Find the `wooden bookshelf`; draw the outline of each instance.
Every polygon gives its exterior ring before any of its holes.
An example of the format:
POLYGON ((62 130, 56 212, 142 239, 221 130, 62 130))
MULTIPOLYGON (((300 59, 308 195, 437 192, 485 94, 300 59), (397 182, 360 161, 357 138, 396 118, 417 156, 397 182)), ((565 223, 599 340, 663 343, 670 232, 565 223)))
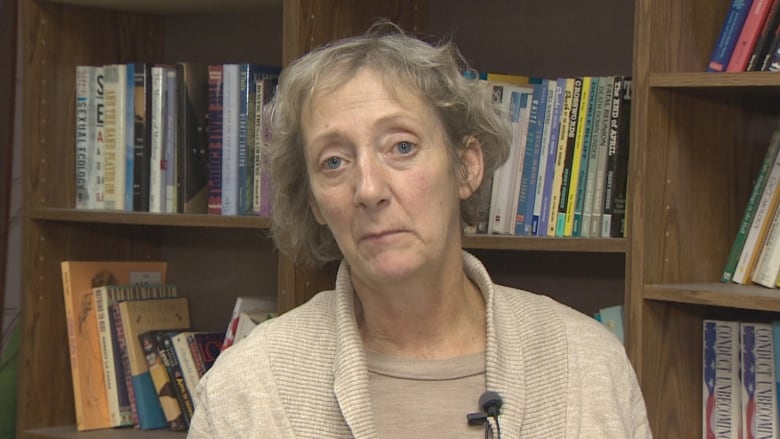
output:
POLYGON ((59 262, 65 259, 168 259, 170 277, 191 300, 193 324, 203 327, 223 328, 236 295, 246 293, 276 296, 281 312, 291 309, 332 284, 334 265, 320 271, 297 267, 273 249, 266 218, 78 211, 73 208, 74 66, 135 61, 170 63, 185 60, 213 63, 235 61, 283 64, 333 39, 362 32, 378 17, 386 16, 413 32, 451 37, 477 69, 540 76, 631 74, 633 78, 628 237, 624 239, 568 239, 466 236, 465 247, 480 257, 498 282, 545 293, 588 313, 606 304, 625 303, 627 348, 643 388, 655 437, 701 437, 701 322, 704 318, 761 315, 780 311, 780 303, 766 290, 717 284, 718 279, 778 113, 780 77, 764 73, 702 74, 730 0, 635 0, 476 2, 465 0, 180 0, 163 2, 123 0, 21 0, 21 27, 23 38, 24 104, 23 345, 17 427, 21 438, 182 437, 181 433, 120 431, 76 433, 75 429, 66 335, 59 262))

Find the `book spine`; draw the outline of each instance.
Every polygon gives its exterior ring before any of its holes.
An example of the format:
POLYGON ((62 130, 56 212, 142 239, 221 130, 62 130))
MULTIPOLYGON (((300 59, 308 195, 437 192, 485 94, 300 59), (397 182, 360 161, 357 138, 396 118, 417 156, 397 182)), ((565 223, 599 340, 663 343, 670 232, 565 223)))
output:
MULTIPOLYGON (((591 173, 591 161, 592 135, 594 128, 594 123, 596 107, 600 84, 600 77, 592 77, 588 102, 585 113, 586 118, 583 135, 583 143, 577 189, 575 200, 573 224, 572 236, 577 237, 583 236, 585 209, 586 203, 592 202, 592 188, 593 180, 588 178, 591 173), (590 185, 590 197, 587 195, 589 183, 590 185)), ((586 231, 584 236, 589 236, 589 232, 586 231)))
POLYGON ((209 138, 208 103, 209 99, 208 66, 194 63, 179 63, 175 65, 176 75, 176 152, 175 167, 177 212, 204 214, 208 212, 209 164, 209 138))
POLYGON ((573 104, 574 78, 565 78, 564 98, 560 121, 553 184, 550 199, 550 213, 548 221, 548 225, 547 236, 553 237, 556 236, 558 221, 558 211, 561 200, 561 190, 563 171, 565 165, 569 126, 570 115, 573 104))
POLYGON ((89 133, 89 109, 91 104, 90 99, 90 72, 93 68, 89 66, 76 66, 76 84, 75 91, 76 95, 75 128, 76 137, 75 164, 75 184, 76 191, 75 196, 77 209, 85 209, 89 208, 90 195, 88 185, 91 176, 89 166, 88 158, 90 138, 89 133))
POLYGON ((775 393, 774 358, 773 337, 771 324, 763 323, 748 323, 744 322, 740 324, 741 348, 741 359, 740 366, 742 382, 741 389, 742 413, 742 435, 743 439, 760 438, 773 438, 778 437, 777 414, 777 397, 775 393))
POLYGON ((761 66, 761 71, 770 71, 773 59, 778 53, 780 42, 780 18, 779 18, 770 42, 768 45, 766 54, 764 56, 761 66))
POLYGON ((780 268, 780 209, 775 209, 766 238, 760 250, 756 265, 751 277, 754 283, 765 286, 769 288, 775 288, 780 268))
POLYGON ((532 219, 531 235, 536 236, 539 232, 543 209, 544 192, 550 147, 550 141, 553 130, 552 127, 552 121, 556 98, 556 84, 554 80, 545 80, 546 98, 545 109, 542 122, 542 135, 539 156, 538 172, 534 200, 532 219))
POLYGON ((104 66, 95 67, 95 76, 90 78, 90 96, 94 97, 94 105, 90 107, 90 126, 94 125, 94 148, 90 151, 89 155, 91 162, 90 168, 94 176, 89 185, 91 192, 95 192, 90 197, 90 207, 94 209, 105 209, 105 103, 104 66))
POLYGON ((224 64, 223 69, 223 112, 222 135, 222 174, 221 178, 222 192, 222 202, 221 215, 238 215, 238 127, 239 97, 239 66, 235 64, 224 64))
POLYGON ((165 180, 164 203, 166 213, 176 213, 178 204, 177 196, 178 192, 177 187, 177 167, 176 162, 177 154, 176 147, 177 131, 178 127, 177 120, 177 88, 176 68, 171 66, 166 66, 164 71, 165 75, 165 119, 164 123, 165 129, 164 142, 164 155, 163 160, 165 180))
POLYGON ((153 66, 151 69, 151 85, 152 89, 151 100, 151 144, 149 198, 149 211, 153 213, 162 213, 164 208, 163 203, 163 192, 162 157, 164 153, 164 115, 165 111, 164 98, 165 93, 164 76, 164 68, 161 66, 153 66))
POLYGON ((602 128, 604 99, 604 89, 607 84, 608 77, 599 77, 593 79, 598 81, 598 86, 593 88, 591 92, 591 96, 593 100, 593 107, 589 112, 589 131, 586 135, 586 140, 588 143, 587 171, 584 178, 584 189, 579 236, 584 237, 591 237, 591 227, 593 216, 593 200, 595 191, 596 179, 596 174, 598 166, 599 140, 602 128))
POLYGON ((118 384, 116 380, 115 360, 113 356, 114 352, 109 323, 109 295, 107 287, 97 287, 92 289, 92 294, 94 298, 98 332, 105 385, 106 396, 108 404, 108 408, 112 426, 122 426, 122 421, 119 405, 119 395, 117 390, 118 384))
POLYGON ((625 226, 628 191, 628 180, 629 152, 630 146, 629 142, 632 86, 632 80, 628 77, 624 77, 620 94, 621 103, 619 116, 617 133, 618 137, 617 143, 616 164, 612 194, 612 205, 611 226, 608 237, 616 238, 625 237, 625 226))
POLYGON ((564 237, 570 237, 574 235, 574 226, 576 211, 577 199, 580 194, 579 191, 581 170, 583 166, 582 160, 585 140, 585 126, 587 123, 588 104, 590 101, 590 92, 592 84, 592 78, 588 76, 582 78, 582 86, 580 104, 579 106, 575 142, 569 187, 569 191, 567 199, 566 218, 564 228, 564 237))
POLYGON ((104 66, 104 102, 105 106, 104 121, 104 155, 104 198, 105 208, 111 210, 118 209, 117 193, 119 193, 117 183, 119 179, 117 167, 119 161, 119 137, 118 132, 120 107, 119 88, 118 84, 119 78, 118 65, 104 66))
POLYGON ((742 28, 753 0, 732 0, 731 5, 719 35, 711 56, 706 71, 711 72, 725 72, 742 28))
POLYGON ((249 150, 254 148, 254 143, 251 139, 250 128, 250 108, 253 102, 252 87, 254 72, 251 64, 240 64, 239 69, 238 114, 238 165, 237 184, 238 188, 237 211, 239 215, 251 214, 252 198, 254 162, 250 162, 250 154, 249 150))
POLYGON ((124 174, 125 178, 124 183, 124 210, 129 211, 134 211, 134 181, 135 133, 134 135, 135 122, 134 118, 135 112, 135 65, 131 63, 125 65, 125 99, 123 104, 124 114, 124 137, 123 144, 125 152, 124 157, 124 174))
POLYGON ((188 428, 194 413, 194 407, 192 397, 185 384, 181 367, 175 350, 173 344, 172 338, 176 333, 165 332, 158 336, 158 346, 161 346, 160 352, 164 363, 175 388, 176 393, 184 418, 185 424, 188 428))
POLYGON ((149 212, 149 194, 150 152, 151 147, 150 140, 151 93, 150 76, 150 71, 146 63, 136 63, 134 70, 135 74, 134 81, 134 147, 133 210, 143 212, 149 212))
POLYGON ((610 126, 613 88, 615 80, 615 76, 608 76, 603 83, 600 92, 603 103, 600 116, 599 131, 597 138, 597 149, 595 183, 593 197, 591 217, 590 237, 600 237, 601 235, 603 210, 604 204, 603 198, 605 193, 604 189, 609 146, 610 126))
POLYGON ((711 320, 704 320, 703 325, 703 364, 702 397, 702 413, 703 439, 740 439, 740 388, 739 363, 740 347, 739 326, 738 322, 711 320))
POLYGON ((525 155, 522 168, 516 215, 514 234, 518 236, 530 236, 533 224, 533 210, 540 159, 543 124, 543 119, 547 97, 545 85, 541 83, 533 85, 528 123, 528 129, 526 138, 525 155))
POLYGON ((769 11, 771 0, 754 0, 749 10, 746 18, 726 69, 727 72, 741 72, 745 70, 769 11))
POLYGON ((64 299, 66 318, 66 324, 70 357, 71 374, 73 386, 74 404, 77 427, 80 431, 84 425, 84 407, 82 403, 83 397, 82 393, 80 364, 78 350, 76 318, 75 311, 73 304, 74 299, 73 294, 70 288, 70 272, 63 266, 62 270, 64 299))
MULTIPOLYGON (((189 345, 188 338, 193 332, 183 332, 175 335, 172 339, 174 349, 182 372, 184 384, 190 393, 192 395, 198 385, 200 378, 189 345)), ((193 398, 193 408, 195 403, 193 398)))
POLYGON ((613 84, 611 100, 611 110, 609 126, 609 136, 607 152, 607 165, 605 171, 604 185, 602 225, 600 233, 601 237, 609 237, 612 229, 612 214, 614 209, 613 200, 613 193, 615 189, 615 184, 618 159, 617 155, 618 145, 619 118, 621 110, 621 100, 620 96, 623 85, 623 77, 616 77, 613 84))
POLYGON ((545 177, 541 203, 540 216, 536 234, 538 236, 547 236, 549 228, 551 211, 554 202, 552 197, 554 185, 556 162, 558 155, 558 141, 561 124, 561 116, 563 109, 565 94, 565 87, 566 83, 565 79, 561 78, 556 80, 554 85, 551 84, 555 91, 549 138, 548 153, 546 164, 545 177))
MULTIPOLYGON (((775 132, 769 150, 775 152, 768 175, 762 189, 757 204, 753 205, 754 194, 752 194, 742 222, 746 222, 746 216, 751 215, 750 225, 746 232, 742 232, 743 226, 740 226, 732 251, 736 251, 735 247, 741 243, 741 247, 730 281, 741 284, 746 283, 750 277, 755 266, 757 255, 757 250, 764 240, 769 223, 777 203, 778 185, 780 178, 780 156, 776 143, 780 143, 780 132, 775 132)), ((729 260, 722 279, 727 279, 731 261, 729 260)), ((757 190, 754 185, 754 191, 757 190)))
POLYGON ((209 65, 208 70, 209 74, 208 81, 209 87, 208 112, 208 214, 220 215, 222 211, 222 192, 223 128, 223 65, 209 65))
POLYGON ((124 373, 124 385, 126 389, 130 406, 132 423, 135 428, 140 427, 140 420, 132 378, 128 349, 121 315, 118 303, 113 303, 110 307, 114 323, 114 327, 116 334, 117 343, 121 354, 121 362, 124 373))
POLYGON ((206 370, 205 364, 198 344, 194 334, 187 335, 187 341, 192 357, 193 362, 197 371, 199 379, 205 374, 206 370))
POLYGON ((564 157, 560 190, 560 196, 558 202, 558 212, 555 232, 555 236, 564 238, 565 234, 566 220, 568 209, 569 192, 571 189, 573 165, 574 165, 577 134, 577 124, 579 119, 579 115, 583 84, 583 78, 577 76, 574 81, 572 100, 567 126, 566 139, 566 146, 564 157))

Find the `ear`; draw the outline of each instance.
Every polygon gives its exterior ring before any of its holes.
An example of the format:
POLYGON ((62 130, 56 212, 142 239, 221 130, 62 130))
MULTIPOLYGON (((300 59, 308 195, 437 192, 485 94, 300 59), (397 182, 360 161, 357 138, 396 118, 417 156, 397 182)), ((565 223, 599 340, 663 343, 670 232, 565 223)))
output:
POLYGON ((464 140, 464 147, 459 152, 461 160, 465 167, 467 174, 460 184, 459 189, 459 195, 461 199, 467 199, 475 192, 482 182, 484 171, 483 153, 481 143, 476 137, 468 136, 464 140))
POLYGON ((321 225, 325 225, 325 221, 323 217, 319 207, 313 197, 310 197, 309 206, 312 213, 316 221, 321 225))

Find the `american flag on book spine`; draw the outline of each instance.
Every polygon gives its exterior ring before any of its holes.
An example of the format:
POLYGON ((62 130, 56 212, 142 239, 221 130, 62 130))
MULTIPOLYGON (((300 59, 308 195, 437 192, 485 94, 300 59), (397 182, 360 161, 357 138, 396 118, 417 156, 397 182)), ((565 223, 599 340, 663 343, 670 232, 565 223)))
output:
POLYGON ((737 322, 727 321, 705 320, 704 324, 703 379, 703 415, 704 437, 708 439, 735 439, 740 437, 740 423, 739 374, 738 364, 739 358, 739 326, 737 322))

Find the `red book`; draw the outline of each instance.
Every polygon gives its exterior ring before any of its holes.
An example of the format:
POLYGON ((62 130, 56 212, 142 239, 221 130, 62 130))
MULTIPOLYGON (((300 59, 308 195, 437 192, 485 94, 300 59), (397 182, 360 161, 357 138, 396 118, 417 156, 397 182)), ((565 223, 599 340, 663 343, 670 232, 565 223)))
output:
POLYGON ((768 15, 772 1, 770 0, 755 0, 752 4, 742 29, 726 70, 728 72, 740 72, 745 71, 758 39, 759 35, 764 27, 764 23, 768 15))

